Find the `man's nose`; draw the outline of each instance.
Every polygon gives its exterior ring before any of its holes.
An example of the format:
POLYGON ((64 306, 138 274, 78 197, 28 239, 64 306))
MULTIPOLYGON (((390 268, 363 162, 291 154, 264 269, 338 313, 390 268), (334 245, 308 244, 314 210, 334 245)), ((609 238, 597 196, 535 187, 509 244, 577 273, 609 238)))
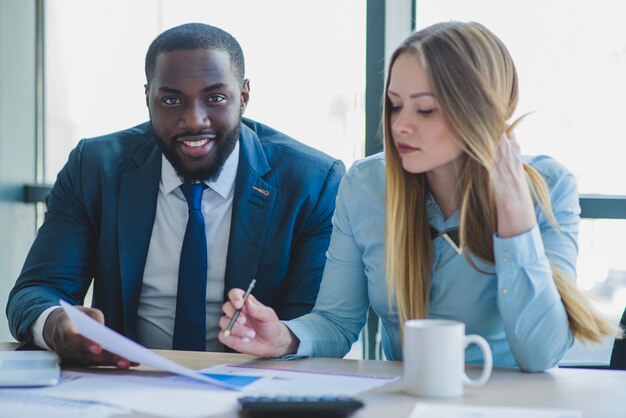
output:
POLYGON ((190 103, 185 110, 184 114, 179 123, 182 128, 193 130, 199 130, 208 127, 210 124, 208 113, 204 106, 198 103, 190 103))

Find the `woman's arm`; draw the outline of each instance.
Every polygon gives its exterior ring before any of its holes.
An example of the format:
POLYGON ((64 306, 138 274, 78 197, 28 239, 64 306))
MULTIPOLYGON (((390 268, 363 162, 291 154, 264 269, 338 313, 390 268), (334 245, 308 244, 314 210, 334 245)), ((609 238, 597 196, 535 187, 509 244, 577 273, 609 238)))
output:
POLYGON ((251 296, 246 303, 238 320, 230 335, 226 337, 224 331, 235 309, 242 307, 243 290, 233 289, 229 294, 229 300, 223 307, 225 315, 220 321, 221 331, 219 337, 221 342, 240 352, 264 356, 277 357, 291 356, 296 357, 310 356, 341 357, 349 351, 353 342, 357 340, 359 333, 365 322, 369 302, 361 248, 357 243, 352 232, 352 218, 356 212, 362 209, 353 198, 353 187, 370 187, 357 180, 353 185, 354 167, 343 179, 339 188, 333 220, 333 229, 325 267, 320 289, 315 306, 312 312, 297 319, 281 322, 272 309, 261 304, 251 296))
MULTIPOLYGON (((359 201, 367 191, 361 190, 372 186, 366 182, 367 176, 375 170, 363 170, 368 173, 359 172, 360 168, 358 162, 345 176, 339 188, 333 220, 333 230, 327 256, 327 260, 316 304, 312 312, 300 318, 285 323, 300 341, 296 356, 343 357, 357 339, 366 319, 369 303, 367 283, 363 261, 363 249, 358 244, 353 231, 353 221, 356 216, 367 216, 368 206, 359 201)), ((365 164, 378 164, 380 161, 370 161, 365 164)))
MULTIPOLYGON (((498 284, 498 305, 510 347, 520 367, 526 371, 542 371, 556 365, 573 343, 566 312, 554 283, 552 265, 572 280, 576 278, 575 267, 578 250, 577 241, 579 214, 578 194, 574 177, 555 161, 544 157, 539 157, 536 168, 547 180, 558 230, 554 228, 539 211, 532 210, 534 223, 529 230, 514 230, 527 223, 528 211, 524 197, 518 200, 519 207, 515 209, 512 205, 498 205, 498 233, 494 238, 494 251, 498 284), (500 234, 501 226, 504 231, 519 232, 515 235, 500 234), (500 225, 511 219, 519 219, 509 225, 500 225)), ((504 177, 493 176, 496 201, 503 198, 502 192, 509 181, 508 194, 520 185, 510 185, 511 177, 503 181, 504 177)), ((509 168, 510 172, 520 173, 521 156, 507 159, 509 164, 520 165, 516 168, 509 168)), ((519 154, 519 147, 514 146, 513 153, 519 154)))

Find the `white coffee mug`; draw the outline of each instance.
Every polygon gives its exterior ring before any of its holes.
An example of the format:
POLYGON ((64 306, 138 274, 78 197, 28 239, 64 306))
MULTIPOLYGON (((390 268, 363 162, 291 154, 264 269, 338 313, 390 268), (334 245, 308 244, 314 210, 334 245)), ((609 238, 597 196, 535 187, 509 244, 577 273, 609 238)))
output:
POLYGON ((485 339, 477 335, 465 335, 465 325, 461 322, 450 320, 429 319, 407 320, 404 325, 404 340, 403 347, 404 369, 404 381, 406 390, 409 394, 424 397, 457 397, 463 395, 463 383, 478 386, 483 385, 491 375, 492 367, 492 354, 489 346, 485 339), (472 343, 477 344, 482 350, 484 361, 484 366, 481 374, 477 380, 470 379, 465 372, 465 348, 472 343))

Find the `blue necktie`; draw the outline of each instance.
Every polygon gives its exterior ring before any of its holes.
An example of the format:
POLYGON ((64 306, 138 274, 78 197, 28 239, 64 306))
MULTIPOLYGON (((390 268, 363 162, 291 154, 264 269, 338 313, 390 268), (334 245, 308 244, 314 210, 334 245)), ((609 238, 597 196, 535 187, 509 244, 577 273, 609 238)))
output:
POLYGON ((206 351, 206 295, 207 273, 207 248, 204 219, 201 210, 202 193, 207 186, 203 183, 184 183, 180 187, 188 203, 189 215, 183 242, 180 259, 175 322, 173 341, 173 349, 177 350, 200 351, 206 351))

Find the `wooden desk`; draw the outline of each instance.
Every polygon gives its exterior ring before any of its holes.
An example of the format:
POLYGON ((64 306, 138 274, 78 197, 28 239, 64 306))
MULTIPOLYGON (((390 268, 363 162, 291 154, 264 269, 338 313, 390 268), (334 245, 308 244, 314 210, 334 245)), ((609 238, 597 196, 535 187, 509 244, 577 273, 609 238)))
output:
MULTIPOLYGON (((558 408, 568 408, 581 410, 584 418, 595 418, 626 417, 626 371, 576 369, 563 369, 555 368, 543 373, 523 373, 517 370, 500 368, 495 370, 487 384, 481 388, 466 387, 464 397, 455 399, 440 400, 417 398, 406 395, 403 391, 402 382, 398 381, 358 396, 366 403, 366 408, 355 414, 353 418, 407 417, 416 402, 429 402, 454 404, 558 408)), ((288 368, 309 371, 325 371, 396 376, 402 375, 402 362, 393 362, 312 358, 287 362, 281 361, 260 360, 238 354, 187 353, 160 351, 165 356, 193 368, 201 368, 224 363, 241 363, 249 361, 256 364, 262 363, 264 367, 288 368)))
MULTIPOLYGON (((416 402, 429 402, 454 404, 551 408, 570 408, 582 411, 584 418, 609 418, 626 417, 626 371, 578 369, 562 369, 556 368, 543 373, 530 374, 511 369, 495 369, 488 383, 480 388, 466 387, 464 396, 456 399, 425 399, 408 396, 403 391, 402 382, 398 381, 357 396, 366 403, 366 407, 355 414, 353 418, 407 417, 416 402)), ((285 362, 258 359, 247 355, 220 353, 179 352, 164 350, 156 350, 161 354, 190 368, 197 369, 225 363, 233 364, 249 362, 267 367, 286 368, 307 371, 326 371, 360 374, 398 376, 402 374, 402 362, 394 362, 311 358, 285 362)), ((10 349, 13 345, 0 344, 0 349, 10 349)), ((138 370, 154 370, 141 365, 138 370)), ((220 417, 237 417, 236 413, 220 417)))

